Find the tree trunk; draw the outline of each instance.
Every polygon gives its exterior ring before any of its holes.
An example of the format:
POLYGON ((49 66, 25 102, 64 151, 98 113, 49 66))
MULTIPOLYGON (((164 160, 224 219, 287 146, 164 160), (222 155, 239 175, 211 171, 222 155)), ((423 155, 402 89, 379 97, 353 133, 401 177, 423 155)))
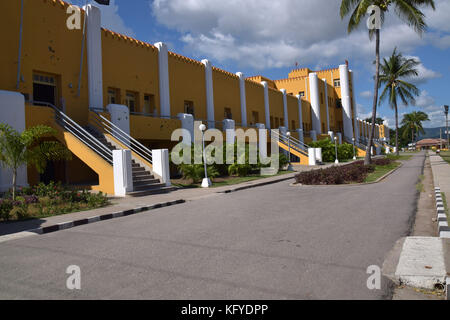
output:
POLYGON ((369 133, 369 139, 364 162, 365 165, 369 165, 371 162, 371 151, 373 143, 373 139, 375 131, 376 115, 378 99, 379 78, 380 60, 380 55, 379 51, 380 43, 380 30, 376 28, 376 71, 375 76, 374 95, 373 99, 372 118, 372 125, 371 129, 369 133))
POLYGON ((396 134, 396 155, 399 156, 399 148, 398 137, 399 133, 398 120, 398 111, 397 104, 394 105, 395 111, 395 118, 396 134))
POLYGON ((15 169, 13 169, 13 175, 12 179, 13 177, 12 190, 12 196, 14 202, 16 198, 16 182, 17 170, 15 169))

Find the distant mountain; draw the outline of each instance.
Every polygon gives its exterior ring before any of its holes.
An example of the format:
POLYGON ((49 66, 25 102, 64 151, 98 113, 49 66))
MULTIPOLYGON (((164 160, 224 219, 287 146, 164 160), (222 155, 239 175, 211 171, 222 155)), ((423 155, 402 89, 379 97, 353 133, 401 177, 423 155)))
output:
MULTIPOLYGON (((440 136, 440 129, 442 129, 442 138, 446 139, 445 138, 446 136, 445 132, 446 128, 444 127, 438 127, 436 128, 424 128, 425 132, 425 134, 421 134, 419 137, 419 139, 432 138, 439 138, 440 136)), ((450 130, 450 125, 449 127, 449 132, 450 130)))

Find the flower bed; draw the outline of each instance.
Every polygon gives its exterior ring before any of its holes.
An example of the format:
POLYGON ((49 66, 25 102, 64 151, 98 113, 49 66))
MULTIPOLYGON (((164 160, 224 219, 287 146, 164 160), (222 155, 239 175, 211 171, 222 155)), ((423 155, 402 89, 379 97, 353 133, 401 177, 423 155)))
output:
POLYGON ((57 184, 52 182, 46 185, 42 183, 32 187, 20 188, 14 201, 8 192, 0 200, 0 221, 23 220, 34 218, 39 218, 57 215, 103 207, 109 203, 106 194, 100 193, 92 193, 86 190, 72 190, 64 187, 59 183, 57 184))
POLYGON ((392 159, 382 158, 384 159, 374 159, 371 165, 365 166, 363 161, 358 161, 347 165, 330 167, 325 169, 321 169, 303 172, 300 173, 295 176, 296 183, 307 185, 332 185, 354 183, 362 183, 370 173, 374 172, 377 166, 386 166, 392 164, 392 159))

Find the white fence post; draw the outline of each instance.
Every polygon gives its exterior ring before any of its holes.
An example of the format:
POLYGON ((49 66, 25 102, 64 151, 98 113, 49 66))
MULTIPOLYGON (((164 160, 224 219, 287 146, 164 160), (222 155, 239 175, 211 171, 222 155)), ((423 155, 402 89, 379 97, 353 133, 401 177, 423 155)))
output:
POLYGON ((164 182, 167 187, 171 185, 170 177, 169 158, 169 154, 168 149, 155 149, 153 150, 152 151, 152 158, 153 172, 159 176, 160 176, 163 184, 164 182))
POLYGON ((114 192, 116 196, 125 196, 127 192, 133 191, 133 185, 131 151, 129 150, 113 150, 113 162, 114 184, 114 192))

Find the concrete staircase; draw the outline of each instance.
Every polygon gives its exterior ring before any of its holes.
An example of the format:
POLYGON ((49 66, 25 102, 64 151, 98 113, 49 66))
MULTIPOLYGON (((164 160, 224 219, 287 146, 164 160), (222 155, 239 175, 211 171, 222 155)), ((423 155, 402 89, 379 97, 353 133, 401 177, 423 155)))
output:
MULTIPOLYGON (((128 192, 127 195, 135 197, 156 194, 166 193, 171 191, 175 189, 174 187, 168 187, 163 183, 161 183, 159 179, 155 178, 153 174, 147 170, 133 159, 132 160, 133 192, 128 192)), ((95 129, 89 126, 90 127, 85 127, 86 131, 87 131, 100 141, 104 145, 111 150, 117 150, 117 148, 106 139, 104 135, 100 133, 95 129)))

